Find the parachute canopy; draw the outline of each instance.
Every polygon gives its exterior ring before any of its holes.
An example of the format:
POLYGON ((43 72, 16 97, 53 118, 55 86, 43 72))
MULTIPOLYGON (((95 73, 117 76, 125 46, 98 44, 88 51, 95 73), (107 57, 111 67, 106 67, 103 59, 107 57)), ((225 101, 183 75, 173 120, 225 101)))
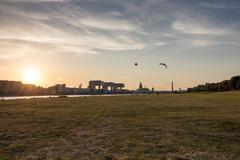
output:
POLYGON ((166 67, 167 68, 168 68, 167 64, 163 63, 158 64, 161 66, 161 65, 166 67))

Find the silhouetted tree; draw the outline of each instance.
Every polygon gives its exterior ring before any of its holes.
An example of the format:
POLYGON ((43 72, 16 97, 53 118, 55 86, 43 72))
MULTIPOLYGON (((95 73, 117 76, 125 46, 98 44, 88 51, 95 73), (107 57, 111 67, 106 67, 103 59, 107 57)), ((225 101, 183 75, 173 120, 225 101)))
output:
POLYGON ((234 76, 236 77, 232 77, 230 81, 231 81, 231 88, 234 90, 238 89, 237 88, 237 84, 240 79, 240 76, 234 76))
POLYGON ((240 78, 236 84, 236 88, 239 90, 240 90, 240 78))
POLYGON ((188 88, 188 92, 197 92, 212 91, 212 92, 217 91, 224 91, 240 89, 240 76, 237 76, 233 77, 229 80, 225 80, 221 82, 217 83, 207 83, 204 85, 199 85, 195 87, 191 88, 188 88))

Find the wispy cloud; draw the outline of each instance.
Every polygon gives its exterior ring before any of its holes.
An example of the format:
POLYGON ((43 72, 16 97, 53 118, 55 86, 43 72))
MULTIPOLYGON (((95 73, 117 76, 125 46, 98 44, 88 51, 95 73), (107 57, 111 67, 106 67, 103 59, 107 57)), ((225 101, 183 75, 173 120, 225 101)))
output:
POLYGON ((2 1, 13 2, 31 2, 35 3, 44 2, 66 2, 70 0, 4 0, 2 1))
POLYGON ((195 22, 191 21, 184 21, 178 20, 173 23, 172 28, 180 32, 192 34, 197 34, 202 35, 200 34, 217 35, 222 35, 229 34, 230 32, 229 30, 223 29, 221 28, 208 26, 207 24, 204 24, 200 21, 195 22))
MULTIPOLYGON (((93 18, 86 18, 84 19, 79 20, 80 24, 85 25, 91 27, 103 29, 114 30, 133 31, 135 31, 137 30, 137 26, 133 25, 128 22, 124 20, 109 19, 93 18)), ((71 23, 74 24, 74 22, 71 23)))
POLYGON ((69 7, 60 6, 58 10, 51 11, 47 5, 40 6, 41 9, 49 12, 44 12, 38 11, 37 13, 33 11, 21 10, 17 7, 13 9, 7 4, 4 6, 0 7, 0 10, 6 17, 0 25, 1 31, 0 39, 2 45, 5 45, 5 48, 9 48, 9 50, 4 50, 4 56, 1 49, 1 57, 8 57, 24 55, 31 53, 35 53, 38 54, 42 52, 40 45, 49 46, 53 46, 43 53, 59 52, 74 53, 79 55, 82 54, 95 54, 99 53, 99 50, 119 51, 126 50, 139 50, 145 47, 144 43, 139 41, 135 38, 123 32, 136 33, 140 33, 140 27, 124 19, 117 19, 113 17, 109 17, 99 16, 94 18, 92 14, 86 12, 78 9, 79 13, 73 6, 73 12, 69 7), (9 42, 13 40, 19 40, 15 47, 19 49, 17 54, 12 48, 5 44, 5 40, 9 42), (111 32, 119 33, 116 35, 111 35, 111 32), (24 48, 18 46, 20 46, 27 46, 24 48), (63 15, 65 11, 67 14, 63 15))
POLYGON ((208 40, 194 40, 194 42, 193 40, 191 44, 197 46, 204 47, 209 45, 210 43, 210 41, 208 40))
POLYGON ((234 35, 234 44, 239 41, 238 31, 240 23, 236 18, 228 19, 229 23, 224 23, 220 16, 216 15, 210 8, 223 8, 222 3, 192 3, 194 2, 182 3, 171 1, 143 0, 135 2, 96 0, 92 1, 82 0, 2 0, 0 8, 1 19, 0 24, 0 57, 7 57, 22 56, 30 54, 55 53, 72 53, 80 55, 83 54, 95 54, 104 53, 104 49, 109 52, 122 51, 132 51, 137 50, 142 51, 147 48, 156 47, 161 47, 172 43, 174 45, 178 43, 182 45, 205 46, 213 44, 209 39, 209 36, 216 41, 213 43, 217 45, 217 40, 220 35, 222 42, 230 40, 225 37, 230 37, 234 35), (204 10, 195 11, 200 5, 204 10))
POLYGON ((240 4, 239 1, 231 1, 231 3, 224 3, 220 1, 218 2, 214 2, 210 3, 208 2, 204 2, 200 3, 202 6, 213 9, 238 9, 240 8, 240 4))

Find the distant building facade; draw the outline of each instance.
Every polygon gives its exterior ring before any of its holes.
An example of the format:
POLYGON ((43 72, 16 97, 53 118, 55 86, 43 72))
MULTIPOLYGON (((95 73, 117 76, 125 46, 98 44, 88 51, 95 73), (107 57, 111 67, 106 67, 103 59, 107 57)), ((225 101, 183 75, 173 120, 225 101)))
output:
POLYGON ((106 82, 99 80, 93 80, 89 81, 89 84, 87 88, 82 88, 82 85, 79 85, 79 88, 73 87, 73 88, 65 86, 67 85, 65 84, 58 84, 48 87, 49 88, 38 87, 32 84, 24 84, 20 81, 16 81, 0 80, 0 96, 25 95, 70 95, 74 94, 78 95, 83 94, 83 95, 92 94, 126 94, 130 93, 130 91, 125 89, 125 84, 121 83, 110 82, 106 82))
POLYGON ((102 93, 106 94, 115 93, 122 93, 127 90, 124 90, 125 84, 121 83, 107 82, 106 82, 99 80, 92 80, 88 82, 90 83, 89 84, 88 88, 90 93, 102 93))
POLYGON ((18 81, 12 81, 4 80, 0 80, 0 95, 32 95, 41 94, 45 94, 45 92, 44 88, 35 86, 36 85, 30 84, 23 84, 22 82, 18 81))
POLYGON ((141 83, 140 81, 139 88, 137 89, 137 93, 140 94, 149 94, 153 92, 155 91, 152 91, 148 88, 147 87, 143 87, 142 81, 141 83))

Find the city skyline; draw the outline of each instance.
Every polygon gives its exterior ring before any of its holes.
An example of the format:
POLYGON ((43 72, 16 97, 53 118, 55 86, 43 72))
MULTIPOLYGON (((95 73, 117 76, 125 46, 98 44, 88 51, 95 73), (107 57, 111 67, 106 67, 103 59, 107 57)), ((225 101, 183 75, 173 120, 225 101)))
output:
POLYGON ((8 0, 2 0, 0 6, 1 19, 0 24, 0 79, 13 80, 36 83, 41 86, 50 86, 60 82, 72 87, 81 85, 86 86, 91 79, 125 83, 128 89, 137 89, 140 81, 149 87, 153 87, 158 90, 170 90, 172 80, 175 84, 175 88, 184 89, 208 82, 218 82, 239 74, 240 20, 240 2, 235 0, 227 1, 223 0, 210 2, 206 0, 198 1, 179 0, 181 1, 155 0, 121 1, 94 0, 8 0), (158 63, 166 63, 168 68, 161 67, 158 63), (137 62, 138 66, 133 65, 137 62))

